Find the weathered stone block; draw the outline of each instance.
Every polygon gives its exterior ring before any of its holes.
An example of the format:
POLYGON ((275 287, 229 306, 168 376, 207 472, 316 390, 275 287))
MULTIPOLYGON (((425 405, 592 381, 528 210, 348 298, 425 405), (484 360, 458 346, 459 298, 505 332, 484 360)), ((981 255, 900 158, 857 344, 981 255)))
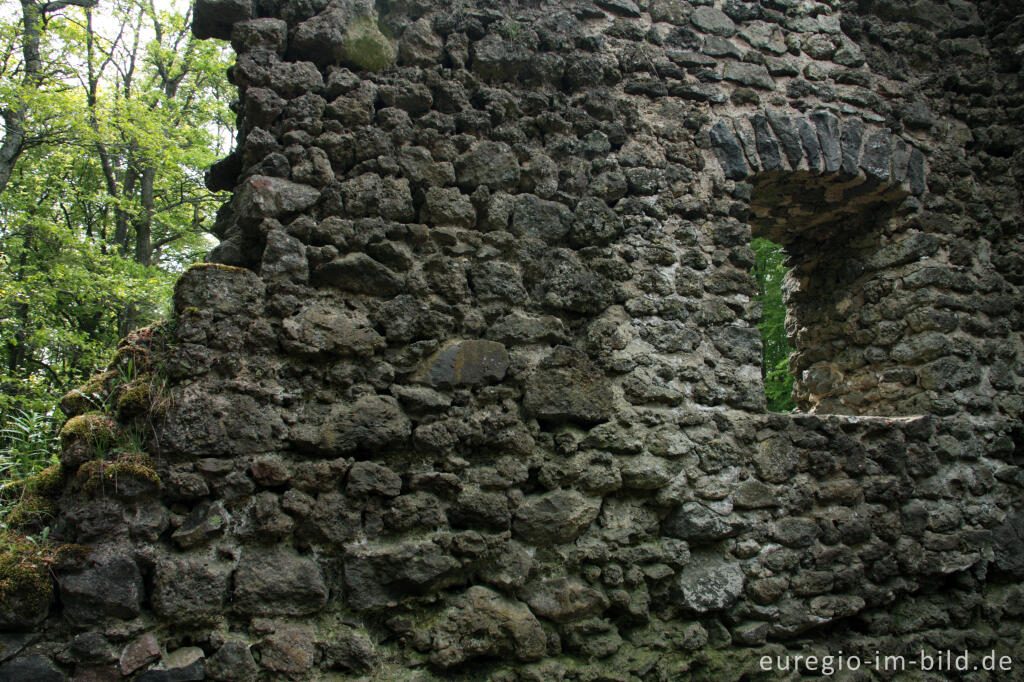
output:
POLYGON ((63 682, 67 679, 53 663, 43 656, 34 654, 15 658, 0 666, 0 679, 10 682, 63 682))
POLYGON ((195 5, 192 31, 198 39, 215 38, 227 41, 231 36, 232 26, 236 23, 250 18, 253 10, 251 0, 199 0, 195 5))
POLYGON ((479 186, 484 185, 493 190, 514 191, 519 182, 520 166, 509 145, 501 142, 478 142, 471 149, 457 158, 455 162, 456 177, 459 187, 464 191, 472 193, 479 186))
POLYGON ((679 590, 682 604, 687 608, 700 613, 724 609, 733 605, 743 593, 745 578, 740 565, 713 555, 703 554, 694 556, 690 564, 677 576, 676 583, 679 590))
POLYGON ((251 645, 242 640, 230 639, 217 650, 213 656, 206 660, 206 674, 208 678, 220 682, 252 682, 256 679, 259 669, 250 650, 251 645))
POLYGON ((431 631, 431 662, 443 668, 448 668, 478 657, 496 657, 513 656, 516 660, 525 662, 539 660, 547 652, 547 636, 539 621, 525 604, 504 597, 486 587, 474 586, 458 597, 452 600, 452 604, 431 631))
POLYGON ((389 396, 362 396, 349 405, 342 405, 335 408, 320 429, 316 449, 324 453, 338 455, 351 453, 361 449, 375 451, 405 439, 411 434, 412 426, 395 399, 389 396))
POLYGON ((59 577, 61 600, 68 618, 74 622, 90 623, 110 617, 126 619, 134 617, 140 613, 143 594, 142 576, 137 565, 129 558, 101 550, 92 555, 83 570, 59 577))
POLYGON ((177 558, 169 557, 157 564, 154 574, 152 598, 155 612, 172 623, 183 625, 201 624, 215 620, 223 615, 225 599, 228 593, 228 583, 231 572, 230 566, 214 563, 199 557, 187 557, 177 558))
POLYGON ((265 669, 294 676, 301 676, 309 672, 314 663, 316 652, 314 630, 311 625, 279 624, 272 633, 255 645, 260 655, 260 665, 265 669))
POLYGON ((726 37, 732 36, 736 31, 736 26, 732 19, 720 10, 710 6, 700 6, 695 8, 690 18, 694 26, 702 31, 716 35, 726 37))
POLYGON ((371 494, 377 494, 389 497, 397 496, 401 491, 402 480, 400 476, 388 468, 373 462, 362 461, 354 463, 349 471, 346 489, 347 494, 357 496, 371 494))
POLYGON ((742 179, 748 175, 748 166, 741 146, 730 126, 724 121, 719 121, 712 126, 710 134, 715 153, 728 179, 742 179))
POLYGON ((818 535, 818 527, 813 519, 807 518, 792 517, 780 519, 776 522, 773 537, 782 544, 789 547, 806 547, 813 543, 818 535))
POLYGON ((538 615, 558 623, 566 623, 583 619, 603 613, 611 604, 602 591, 588 586, 573 578, 557 578, 528 584, 520 592, 532 611, 538 615))
POLYGON ((572 212, 564 204, 554 201, 547 201, 530 194, 522 194, 517 197, 514 204, 510 229, 513 234, 536 236, 551 244, 556 244, 564 239, 572 226, 573 218, 572 212))
POLYGON ((395 544, 365 544, 349 546, 345 561, 344 577, 347 590, 346 601, 351 607, 359 611, 382 608, 396 603, 409 595, 415 595, 457 584, 463 580, 460 562, 432 541, 409 541, 395 544))
POLYGON ((595 520, 600 510, 600 503, 598 499, 585 497, 579 492, 572 490, 556 490, 542 495, 528 497, 515 512, 513 528, 515 534, 527 542, 540 545, 548 545, 571 542, 595 520))
POLYGON ((697 502, 688 502, 672 512, 665 520, 662 527, 662 532, 667 536, 692 541, 714 541, 738 535, 744 529, 744 524, 738 518, 723 516, 713 511, 706 506, 697 502))
POLYGON ((612 396, 610 387, 599 371, 585 355, 562 345, 544 359, 526 382, 524 408, 538 419, 556 421, 577 421, 587 423, 597 423, 606 420, 610 415, 612 407, 612 396))
POLYGON ((300 616, 315 613, 323 608, 327 602, 328 590, 317 564, 311 558, 301 557, 283 549, 245 549, 242 554, 234 579, 232 608, 242 614, 266 616, 300 616))

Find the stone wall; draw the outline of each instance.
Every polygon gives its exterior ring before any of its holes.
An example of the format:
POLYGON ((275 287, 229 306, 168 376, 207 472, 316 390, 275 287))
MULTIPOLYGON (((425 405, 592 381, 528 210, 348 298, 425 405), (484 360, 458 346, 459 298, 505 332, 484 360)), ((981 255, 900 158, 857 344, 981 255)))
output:
POLYGON ((1 675, 11 679, 187 679, 580 680, 780 679, 758 667, 762 656, 790 653, 907 654, 948 648, 1012 656, 1019 670, 970 678, 1012 680, 1024 664, 1021 345, 1024 248, 1020 235, 1021 17, 994 3, 605 0, 563 3, 205 0, 196 6, 196 35, 230 40, 239 57, 230 77, 239 88, 238 150, 210 171, 210 188, 234 190, 216 225, 222 244, 178 282, 172 321, 127 340, 111 370, 67 398, 62 468, 22 488, 53 507, 55 590, 30 601, 0 591, 1 675), (765 414, 750 243, 753 233, 784 243, 794 268, 787 287, 800 414, 765 414))

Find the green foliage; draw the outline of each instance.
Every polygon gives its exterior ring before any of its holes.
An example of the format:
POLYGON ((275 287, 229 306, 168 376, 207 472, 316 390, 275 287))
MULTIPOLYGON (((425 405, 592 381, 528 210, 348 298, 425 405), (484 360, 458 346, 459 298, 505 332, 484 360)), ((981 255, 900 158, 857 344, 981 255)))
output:
POLYGON ((763 341, 762 359, 763 375, 768 410, 776 412, 791 412, 795 406, 792 396, 794 378, 788 369, 788 359, 793 350, 789 345, 785 327, 786 309, 781 284, 786 273, 785 256, 781 246, 763 238, 755 238, 751 245, 756 255, 756 263, 752 273, 757 283, 758 298, 762 305, 761 320, 758 325, 763 341))
POLYGON ((51 418, 43 413, 15 411, 9 415, 3 429, 0 429, 0 480, 20 479, 28 477, 55 463, 58 456, 58 444, 54 431, 54 425, 51 418))
POLYGON ((227 107, 234 95, 224 76, 229 54, 222 43, 195 40, 190 33, 191 11, 187 0, 155 3, 150 0, 101 0, 94 9, 25 1, 43 16, 39 32, 40 76, 25 82, 23 13, 16 3, 0 6, 0 103, 17 103, 25 109, 26 143, 0 196, 0 426, 19 413, 48 412, 58 397, 80 385, 108 363, 118 338, 165 315, 177 274, 200 259, 212 242, 206 233, 224 196, 210 194, 203 185, 203 171, 225 152, 233 117, 227 107))

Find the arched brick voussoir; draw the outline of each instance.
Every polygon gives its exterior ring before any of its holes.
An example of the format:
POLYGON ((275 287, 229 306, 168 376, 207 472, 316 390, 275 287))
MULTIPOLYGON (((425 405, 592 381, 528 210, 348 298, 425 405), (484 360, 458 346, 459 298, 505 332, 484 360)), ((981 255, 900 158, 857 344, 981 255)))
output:
POLYGON ((887 184, 910 196, 920 196, 926 191, 925 160, 923 153, 885 128, 868 123, 857 117, 840 118, 827 110, 816 110, 805 116, 793 117, 769 110, 756 113, 742 119, 721 119, 711 127, 710 138, 713 151, 727 179, 742 180, 764 173, 795 171, 809 171, 850 183, 887 184), (753 129, 753 140, 749 133, 753 129))

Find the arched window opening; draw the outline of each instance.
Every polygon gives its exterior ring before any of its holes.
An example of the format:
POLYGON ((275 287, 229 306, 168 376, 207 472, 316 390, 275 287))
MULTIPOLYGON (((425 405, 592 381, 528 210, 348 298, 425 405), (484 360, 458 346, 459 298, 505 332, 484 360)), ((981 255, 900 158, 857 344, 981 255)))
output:
POLYGON ((751 216, 752 246, 758 259, 754 274, 762 300, 763 369, 767 408, 772 411, 793 411, 844 414, 894 414, 918 411, 908 402, 918 387, 900 384, 898 365, 880 342, 895 343, 898 329, 879 314, 876 299, 894 297, 893 285, 892 268, 884 243, 901 250, 899 208, 907 194, 902 188, 853 177, 848 178, 801 172, 762 173, 752 178, 751 216), (894 339, 882 339, 891 329, 894 339))
MULTIPOLYGON (((786 307, 785 335, 793 348, 788 365, 794 376, 792 398, 795 411, 858 415, 950 414, 956 402, 942 392, 977 383, 976 373, 959 372, 955 346, 946 333, 953 328, 929 314, 937 298, 925 290, 943 278, 950 280, 958 275, 941 257, 942 238, 915 218, 926 190, 924 153, 908 141, 855 116, 842 119, 823 108, 795 118, 770 110, 742 119, 722 119, 711 127, 709 140, 726 179, 743 183, 735 196, 749 199, 749 220, 754 238, 765 238, 783 247, 789 272, 782 279, 781 299, 786 307)), ((770 359, 773 348, 766 348, 764 378, 787 381, 777 373, 780 359, 770 359)), ((761 322, 762 332, 779 334, 777 310, 761 322)))

